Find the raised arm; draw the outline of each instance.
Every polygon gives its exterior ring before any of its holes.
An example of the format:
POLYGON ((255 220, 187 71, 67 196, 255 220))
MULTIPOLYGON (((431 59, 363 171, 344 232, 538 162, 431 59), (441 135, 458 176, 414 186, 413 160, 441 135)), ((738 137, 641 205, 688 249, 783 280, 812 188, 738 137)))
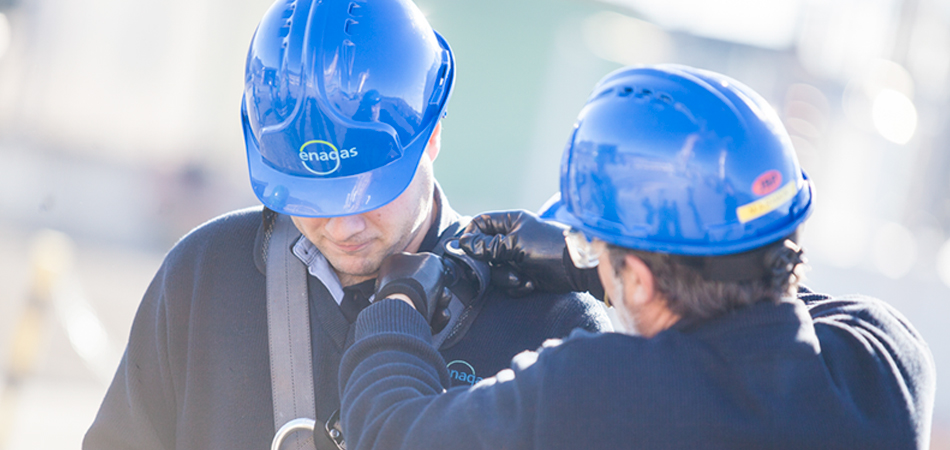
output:
POLYGON ((862 296, 833 297, 814 293, 806 288, 800 288, 799 297, 806 304, 814 322, 824 361, 842 396, 846 396, 867 419, 871 429, 886 434, 888 441, 903 443, 908 448, 929 449, 929 444, 936 379, 933 357, 928 345, 905 317, 890 305, 878 299, 862 296))

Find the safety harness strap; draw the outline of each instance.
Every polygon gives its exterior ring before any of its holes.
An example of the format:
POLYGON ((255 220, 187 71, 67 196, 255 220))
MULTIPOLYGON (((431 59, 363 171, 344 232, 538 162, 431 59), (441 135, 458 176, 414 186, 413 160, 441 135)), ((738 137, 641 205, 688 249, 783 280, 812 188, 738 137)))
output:
MULTIPOLYGON (((270 363, 275 430, 279 431, 289 422, 302 418, 312 418, 316 416, 308 298, 307 290, 306 267, 291 251, 291 247, 301 235, 287 215, 275 215, 273 224, 269 228, 269 238, 265 237, 265 251, 267 307, 270 363)), ((312 432, 306 432, 306 427, 296 427, 297 432, 277 434, 283 441, 275 439, 273 449, 314 450, 315 446, 312 432)))

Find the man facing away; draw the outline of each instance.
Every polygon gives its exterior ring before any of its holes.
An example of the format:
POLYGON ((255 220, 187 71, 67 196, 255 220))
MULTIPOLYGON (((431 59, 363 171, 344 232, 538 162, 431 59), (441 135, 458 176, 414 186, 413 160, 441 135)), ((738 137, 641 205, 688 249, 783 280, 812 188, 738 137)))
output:
POLYGON ((610 326, 603 309, 585 294, 545 294, 510 302, 505 292, 488 286, 487 265, 465 256, 451 241, 467 221, 451 209, 434 178, 432 164, 440 150, 440 123, 453 87, 456 64, 448 44, 433 31, 416 6, 406 0, 340 1, 278 0, 263 17, 249 49, 242 114, 251 184, 264 207, 233 212, 200 226, 173 247, 149 287, 134 320, 125 355, 82 446, 87 449, 260 449, 270 447, 278 429, 277 447, 337 449, 346 445, 338 423, 338 368, 343 351, 353 342, 355 317, 373 298, 375 277, 384 257, 397 252, 453 252, 455 283, 443 292, 430 340, 438 345, 456 384, 469 385, 504 368, 513 355, 578 328, 602 330, 610 326))
POLYGON ((439 353, 427 343, 431 314, 424 314, 440 286, 438 257, 427 255, 392 255, 382 265, 376 302, 362 312, 357 322, 356 343, 345 353, 341 368, 342 414, 351 449, 617 449, 928 449, 935 385, 934 363, 929 348, 912 326, 886 303, 865 297, 830 298, 797 286, 804 259, 796 234, 812 210, 813 189, 797 161, 782 124, 768 104, 754 91, 723 75, 683 66, 627 67, 608 75, 596 86, 580 114, 562 161, 560 199, 542 215, 560 223, 548 222, 522 210, 477 216, 462 237, 461 248, 496 265, 507 264, 517 277, 500 277, 496 280, 529 280, 536 290, 582 290, 600 286, 624 325, 624 334, 576 332, 572 337, 514 357, 509 368, 471 387, 449 389, 448 376, 439 353), (421 296, 407 280, 426 285, 421 296))

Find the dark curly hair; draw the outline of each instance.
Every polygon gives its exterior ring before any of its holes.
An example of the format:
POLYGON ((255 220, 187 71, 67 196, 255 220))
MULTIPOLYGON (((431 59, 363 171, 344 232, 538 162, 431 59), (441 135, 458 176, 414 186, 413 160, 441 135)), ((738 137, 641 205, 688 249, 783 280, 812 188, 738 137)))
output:
POLYGON ((780 240, 756 249, 739 254, 718 256, 689 256, 650 252, 608 245, 610 262, 618 273, 623 268, 625 256, 630 254, 642 260, 654 275, 656 290, 666 298, 670 310, 682 317, 709 318, 739 308, 763 301, 777 303, 784 297, 792 296, 802 279, 806 264, 803 250, 797 244, 797 232, 780 240))

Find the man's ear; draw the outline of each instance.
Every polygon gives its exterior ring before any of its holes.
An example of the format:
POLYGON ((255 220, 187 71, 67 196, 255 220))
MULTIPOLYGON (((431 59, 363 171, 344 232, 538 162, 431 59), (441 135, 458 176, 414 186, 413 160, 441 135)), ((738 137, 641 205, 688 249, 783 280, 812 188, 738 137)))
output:
POLYGON ((624 258, 625 264, 621 271, 621 275, 623 282, 625 300, 629 305, 635 309, 641 308, 658 297, 655 288, 655 278, 652 272, 646 264, 639 258, 627 252, 624 258))
POLYGON ((429 157, 430 161, 434 162, 438 155, 440 151, 441 145, 441 120, 436 125, 428 141, 427 146, 425 152, 429 157))

